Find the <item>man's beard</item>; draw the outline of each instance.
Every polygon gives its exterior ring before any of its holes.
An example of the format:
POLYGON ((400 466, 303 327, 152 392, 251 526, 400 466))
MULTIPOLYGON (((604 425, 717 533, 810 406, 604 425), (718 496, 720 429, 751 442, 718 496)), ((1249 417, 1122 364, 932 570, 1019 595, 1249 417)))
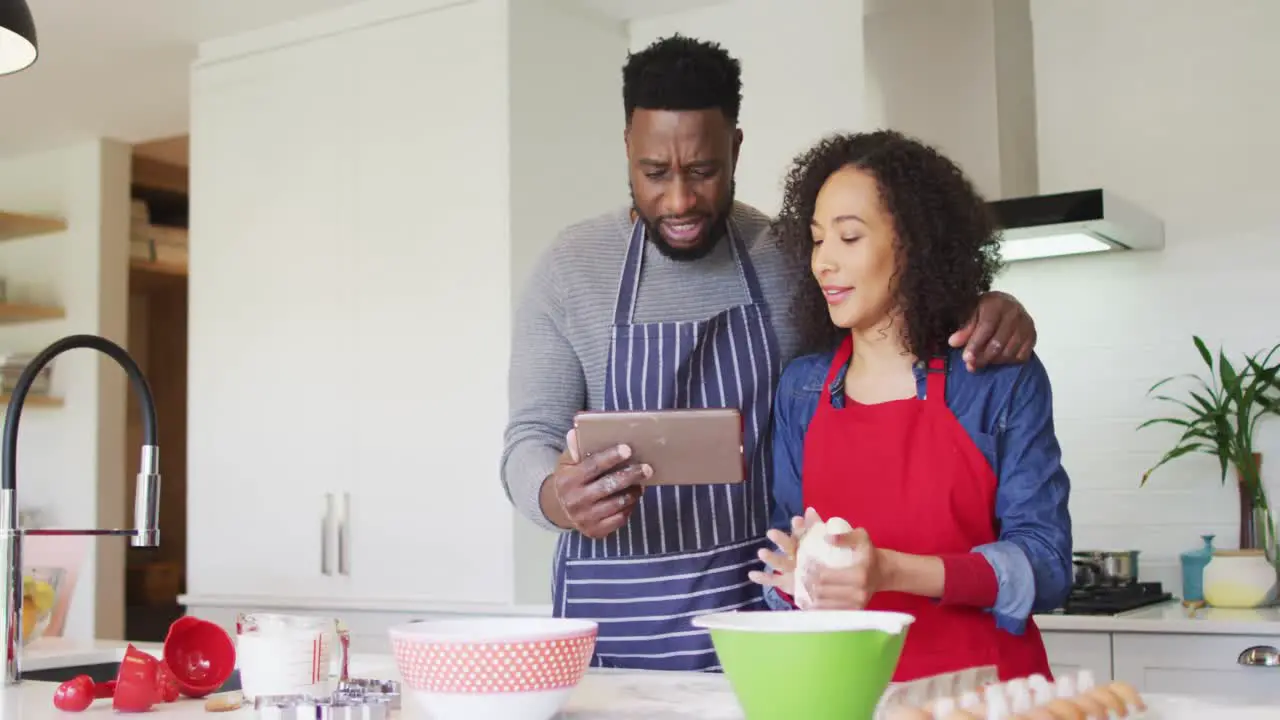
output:
POLYGON ((697 243, 688 248, 678 248, 671 245, 661 233, 660 223, 666 218, 650 218, 645 215, 636 201, 633 186, 632 191, 633 209, 637 217, 644 223, 647 238, 664 257, 676 261, 694 261, 705 257, 710 254, 728 233, 728 220, 733 206, 736 187, 731 183, 726 201, 707 225, 697 243))

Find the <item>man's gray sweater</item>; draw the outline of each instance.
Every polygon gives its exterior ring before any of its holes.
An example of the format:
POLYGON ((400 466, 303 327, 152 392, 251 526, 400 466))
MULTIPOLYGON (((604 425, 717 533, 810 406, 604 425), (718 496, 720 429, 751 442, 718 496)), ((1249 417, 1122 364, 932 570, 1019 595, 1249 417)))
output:
MULTIPOLYGON (((509 415, 500 474, 509 497, 521 513, 549 531, 556 529, 544 516, 539 501, 541 484, 555 467, 577 411, 603 409, 605 375, 619 281, 632 226, 628 207, 585 220, 566 229, 540 259, 519 302, 515 317, 509 378, 509 415)), ((670 261, 647 242, 633 324, 702 320, 748 301, 728 243, 721 241, 707 257, 694 261, 670 261)), ((779 346, 780 368, 797 352, 797 337, 790 316, 792 293, 803 278, 789 265, 768 233, 769 218, 752 207, 736 202, 732 214, 759 277, 779 346)))

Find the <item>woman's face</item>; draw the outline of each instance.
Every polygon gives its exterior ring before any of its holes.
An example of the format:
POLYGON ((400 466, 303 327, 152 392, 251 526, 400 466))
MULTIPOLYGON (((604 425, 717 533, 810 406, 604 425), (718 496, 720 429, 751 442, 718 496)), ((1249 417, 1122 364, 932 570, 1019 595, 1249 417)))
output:
POLYGON ((811 269, 826 298, 831 319, 839 327, 854 330, 866 330, 881 324, 896 307, 891 287, 896 263, 895 247, 896 241, 892 220, 882 207, 875 177, 861 170, 847 166, 829 177, 818 193, 811 229, 814 244, 811 261, 811 269))

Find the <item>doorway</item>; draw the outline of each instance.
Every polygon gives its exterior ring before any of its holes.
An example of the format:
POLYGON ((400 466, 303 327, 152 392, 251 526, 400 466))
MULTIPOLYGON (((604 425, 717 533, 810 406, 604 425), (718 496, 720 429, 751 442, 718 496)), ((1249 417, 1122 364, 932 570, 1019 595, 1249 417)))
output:
MULTIPOLYGON (((162 483, 160 498, 161 544, 155 548, 128 548, 126 563, 126 600, 125 637, 131 641, 162 642, 171 623, 185 613, 176 598, 186 590, 186 488, 188 300, 188 136, 177 136, 134 145, 131 185, 132 208, 127 349, 141 367, 151 386, 158 416, 162 483)), ((134 394, 128 396, 126 454, 127 497, 132 497, 142 441, 141 408, 134 394)))

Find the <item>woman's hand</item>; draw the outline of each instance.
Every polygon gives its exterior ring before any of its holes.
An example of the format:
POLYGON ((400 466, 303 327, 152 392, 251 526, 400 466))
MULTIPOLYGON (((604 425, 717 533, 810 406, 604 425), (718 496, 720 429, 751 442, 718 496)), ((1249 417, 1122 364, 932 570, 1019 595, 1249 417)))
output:
POLYGON ((767 536, 778 548, 779 552, 761 549, 758 554, 759 559, 771 568, 774 572, 750 571, 748 575, 749 579, 766 587, 773 587, 793 597, 795 593, 794 577, 796 566, 796 554, 799 542, 811 522, 796 515, 791 521, 792 533, 788 534, 780 530, 772 529, 768 531, 767 536))
POLYGON ((812 601, 810 609, 825 610, 860 610, 865 608, 873 595, 885 587, 887 568, 881 553, 873 545, 866 531, 857 527, 851 532, 828 537, 828 541, 837 546, 847 548, 854 552, 855 560, 853 566, 842 568, 815 566, 803 581, 812 601))

